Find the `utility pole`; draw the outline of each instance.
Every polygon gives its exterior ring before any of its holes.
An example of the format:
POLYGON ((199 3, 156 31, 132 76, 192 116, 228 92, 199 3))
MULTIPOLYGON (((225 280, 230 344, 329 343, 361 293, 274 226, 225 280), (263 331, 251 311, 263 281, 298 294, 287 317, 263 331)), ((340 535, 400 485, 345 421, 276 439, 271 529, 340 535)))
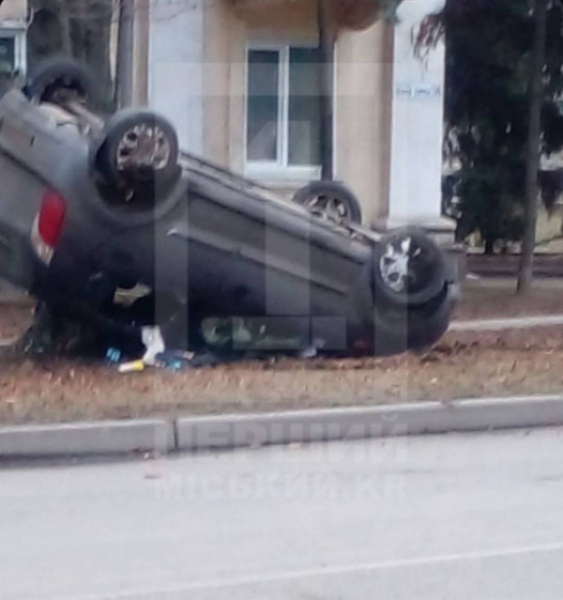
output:
POLYGON ((133 68, 134 46, 134 32, 135 0, 120 0, 119 6, 118 29, 116 70, 115 100, 116 104, 119 108, 125 108, 132 105, 133 97, 133 68))
POLYGON ((334 88, 334 64, 335 48, 333 29, 330 18, 328 3, 334 0, 317 0, 317 8, 320 58, 320 145, 322 180, 332 180, 334 176, 333 153, 334 115, 333 92, 334 88))
POLYGON ((543 72, 545 60, 547 19, 547 6, 548 0, 535 0, 534 12, 535 24, 532 61, 532 67, 529 86, 530 94, 529 126, 527 148, 525 219, 521 257, 517 287, 518 293, 524 294, 530 290, 533 279, 533 262, 536 239, 537 209, 538 197, 538 176, 541 154, 541 113, 543 97, 543 72))

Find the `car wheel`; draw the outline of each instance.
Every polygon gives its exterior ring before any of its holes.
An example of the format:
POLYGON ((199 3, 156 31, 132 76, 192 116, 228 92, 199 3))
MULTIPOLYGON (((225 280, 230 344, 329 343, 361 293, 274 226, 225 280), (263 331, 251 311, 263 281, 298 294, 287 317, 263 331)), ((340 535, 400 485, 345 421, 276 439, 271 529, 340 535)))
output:
POLYGON ((71 100, 78 101, 85 105, 91 105, 96 102, 95 83, 89 71, 81 64, 71 59, 57 58, 44 61, 32 72, 27 81, 23 91, 30 100, 37 103, 45 102, 62 105, 71 100))
POLYGON ((172 124, 163 117, 152 112, 127 109, 117 113, 107 124, 97 153, 95 163, 102 176, 111 184, 117 186, 127 185, 136 186, 154 182, 160 185, 167 185, 177 180, 179 173, 178 165, 179 151, 178 137, 172 124))
POLYGON ((345 186, 336 182, 321 181, 319 182, 314 182, 298 190, 293 197, 293 201, 308 208, 312 214, 321 219, 340 224, 344 224, 348 222, 361 223, 362 219, 362 213, 360 205, 354 194, 345 186))
POLYGON ((405 305, 421 305, 436 297, 444 288, 446 280, 446 266, 443 254, 434 241, 423 232, 413 228, 403 228, 385 235, 375 249, 374 262, 374 285, 376 298, 383 298, 394 304, 405 305))

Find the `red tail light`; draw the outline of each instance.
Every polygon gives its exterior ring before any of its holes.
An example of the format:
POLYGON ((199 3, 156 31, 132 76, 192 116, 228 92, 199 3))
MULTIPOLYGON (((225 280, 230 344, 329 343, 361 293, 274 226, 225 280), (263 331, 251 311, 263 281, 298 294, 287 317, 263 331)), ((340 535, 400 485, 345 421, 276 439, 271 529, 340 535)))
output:
POLYGON ((56 192, 52 190, 48 190, 44 192, 39 212, 34 221, 31 233, 31 244, 38 258, 46 265, 50 264, 54 255, 54 250, 59 241, 62 233, 66 212, 66 205, 64 199, 56 192))
POLYGON ((66 205, 64 199, 56 192, 52 190, 47 190, 43 196, 38 219, 38 232, 41 239, 49 248, 54 248, 57 244, 61 236, 66 212, 66 205))

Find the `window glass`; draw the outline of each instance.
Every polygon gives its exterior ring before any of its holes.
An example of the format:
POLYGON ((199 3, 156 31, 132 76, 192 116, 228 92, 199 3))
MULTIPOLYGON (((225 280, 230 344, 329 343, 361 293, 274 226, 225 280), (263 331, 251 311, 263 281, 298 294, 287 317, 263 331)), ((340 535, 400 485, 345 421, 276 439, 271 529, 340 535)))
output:
POLYGON ((0 37, 0 73, 5 73, 14 71, 15 66, 15 41, 13 37, 0 37))
POLYGON ((278 161, 278 136, 279 94, 280 55, 278 51, 262 50, 251 50, 249 54, 248 77, 247 149, 247 159, 253 161, 278 161))
POLYGON ((319 50, 310 48, 291 48, 289 56, 289 111, 288 134, 288 164, 293 165, 320 165, 320 87, 319 50))

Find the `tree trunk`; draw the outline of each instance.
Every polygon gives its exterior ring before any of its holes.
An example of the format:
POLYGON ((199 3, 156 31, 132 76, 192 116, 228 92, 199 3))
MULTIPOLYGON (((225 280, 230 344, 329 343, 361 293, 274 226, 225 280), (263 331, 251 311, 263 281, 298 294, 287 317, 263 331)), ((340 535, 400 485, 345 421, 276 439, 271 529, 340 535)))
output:
POLYGON ((125 108, 132 105, 133 95, 133 71, 134 41, 134 17, 135 5, 134 0, 121 0, 120 7, 118 25, 117 59, 116 70, 116 103, 119 108, 125 108))
POLYGON ((60 22, 61 42, 61 49, 64 55, 70 57, 72 56, 72 44, 70 20, 68 7, 68 3, 64 0, 58 0, 57 7, 60 22))
POLYGON ((320 147, 322 176, 322 180, 332 180, 334 175, 333 154, 334 110, 333 101, 334 79, 333 75, 334 65, 334 39, 330 22, 330 16, 328 2, 332 0, 317 0, 320 61, 320 147))
POLYGON ((86 0, 73 0, 69 3, 73 11, 73 19, 71 24, 72 54, 78 61, 85 63, 87 62, 87 52, 86 48, 88 43, 88 38, 86 28, 88 13, 86 5, 86 0))
POLYGON ((532 68, 530 79, 530 103, 527 153, 525 224, 517 288, 519 293, 525 293, 530 290, 533 278, 533 259, 536 237, 538 189, 538 175, 540 163, 541 147, 541 113, 543 97, 543 71, 545 58, 547 15, 547 0, 535 0, 534 14, 535 22, 532 68))
POLYGON ((492 238, 486 238, 485 241, 484 251, 485 255, 493 255, 494 253, 494 246, 495 240, 492 238))

